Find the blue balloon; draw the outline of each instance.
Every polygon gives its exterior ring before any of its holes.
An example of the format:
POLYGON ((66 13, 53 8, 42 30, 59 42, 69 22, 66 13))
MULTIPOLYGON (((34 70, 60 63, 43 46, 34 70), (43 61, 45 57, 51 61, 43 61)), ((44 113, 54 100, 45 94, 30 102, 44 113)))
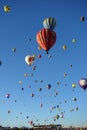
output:
POLYGON ((45 19, 44 18, 43 25, 45 29, 47 28, 48 29, 52 29, 53 30, 56 26, 56 20, 53 18, 50 17, 45 19))

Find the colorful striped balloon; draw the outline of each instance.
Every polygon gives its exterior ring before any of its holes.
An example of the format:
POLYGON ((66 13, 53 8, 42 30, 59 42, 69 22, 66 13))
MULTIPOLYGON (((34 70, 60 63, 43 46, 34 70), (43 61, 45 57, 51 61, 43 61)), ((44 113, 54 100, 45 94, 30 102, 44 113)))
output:
POLYGON ((56 20, 53 18, 49 17, 49 18, 44 19, 43 24, 44 28, 52 29, 53 30, 56 26, 56 20))

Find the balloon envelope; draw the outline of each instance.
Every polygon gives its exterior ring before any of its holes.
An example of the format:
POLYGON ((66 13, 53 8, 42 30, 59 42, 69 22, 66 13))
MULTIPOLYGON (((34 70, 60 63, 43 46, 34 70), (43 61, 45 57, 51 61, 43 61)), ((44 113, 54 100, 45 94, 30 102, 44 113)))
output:
POLYGON ((10 12, 10 7, 7 5, 4 6, 4 11, 6 12, 10 12))
POLYGON ((81 17, 80 18, 81 21, 85 21, 85 17, 83 16, 81 17))
POLYGON ((51 87, 51 85, 49 83, 46 87, 48 88, 46 89, 50 89, 51 87))
POLYGON ((56 26, 56 20, 53 18, 49 17, 49 18, 44 19, 43 24, 44 28, 52 29, 53 30, 56 26))
POLYGON ((84 91, 87 87, 87 79, 85 78, 81 78, 79 81, 79 83, 80 87, 84 89, 84 91))
POLYGON ((51 49, 49 48, 53 48, 51 47, 55 44, 56 40, 56 33, 50 29, 43 29, 41 30, 37 33, 36 38, 37 42, 41 48, 42 48, 46 51, 49 51, 51 49))
POLYGON ((25 58, 25 62, 29 65, 31 65, 34 61, 34 57, 29 55, 28 54, 25 58))

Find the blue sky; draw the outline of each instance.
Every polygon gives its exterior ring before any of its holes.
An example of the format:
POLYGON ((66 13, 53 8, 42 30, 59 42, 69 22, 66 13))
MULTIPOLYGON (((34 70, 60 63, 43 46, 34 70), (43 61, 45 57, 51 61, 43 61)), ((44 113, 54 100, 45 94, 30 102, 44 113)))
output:
POLYGON ((77 81, 81 78, 87 78, 87 63, 86 59, 87 51, 87 35, 86 37, 87 31, 87 1, 85 0, 34 0, 0 0, 0 61, 2 61, 2 65, 0 67, 0 125, 5 126, 19 126, 17 127, 25 126, 32 127, 28 122, 32 120, 34 124, 61 124, 65 126, 83 126, 87 125, 87 92, 80 88, 77 81), (36 41, 36 35, 43 27, 43 20, 48 17, 53 17, 57 20, 57 25, 54 31, 56 32, 57 38, 55 45, 49 50, 49 55, 46 54, 44 50, 38 50, 38 45, 36 41), (28 66, 25 61, 25 55, 31 55, 35 54, 36 58, 34 62, 31 66, 28 66), (9 5, 11 9, 9 13, 4 12, 3 8, 5 5, 9 5), (54 117, 61 114, 63 112, 64 117, 54 121, 54 117), (85 21, 83 23, 80 19, 81 15, 85 17, 85 21), (76 87, 73 92, 72 84, 76 82, 76 87), (51 89, 49 90, 46 88, 47 84, 51 84, 51 89), (62 48, 63 45, 67 45, 67 49, 64 51, 62 48), (10 98, 8 100, 5 95, 8 93, 10 94, 10 98), (76 38, 76 43, 72 43, 72 38, 76 38), (35 96, 33 98, 29 95, 33 92, 35 96), (73 97, 77 97, 77 102, 73 101, 73 97), (32 70, 32 66, 36 66, 36 70, 32 70), (28 77, 24 77, 24 73, 28 73, 28 77), (16 48, 16 52, 11 51, 14 48, 16 48), (61 84, 57 86, 57 82, 61 82, 61 84), (59 92, 57 96, 55 96, 55 92, 59 92), (57 108, 50 111, 54 106, 57 108), (42 91, 38 91, 39 88, 42 88, 42 91), (40 104, 44 104, 41 109, 40 104), (38 55, 42 56, 39 60, 38 55), (60 111, 56 106, 59 105, 60 111), (19 84, 19 81, 22 81, 22 84, 19 84), (64 73, 68 74, 64 77, 64 73), (79 107, 77 112, 76 107, 79 107), (74 108, 74 111, 69 111, 74 108), (51 58, 48 57, 50 54, 51 58), (22 87, 24 89, 22 92, 22 87), (31 38, 31 41, 28 40, 31 38), (69 66, 72 64, 72 67, 69 66), (43 83, 40 82, 43 80, 43 83), (10 113, 7 112, 10 110, 10 113), (67 101, 65 104, 65 100, 67 101), (27 119, 27 115, 29 118, 27 119))

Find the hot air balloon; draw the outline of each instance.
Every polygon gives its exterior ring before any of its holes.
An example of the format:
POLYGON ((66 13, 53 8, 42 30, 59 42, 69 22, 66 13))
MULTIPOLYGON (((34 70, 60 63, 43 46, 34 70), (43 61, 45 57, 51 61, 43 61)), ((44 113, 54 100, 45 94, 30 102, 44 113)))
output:
POLYGON ((13 48, 12 51, 15 52, 16 52, 16 48, 13 48))
POLYGON ((36 70, 36 66, 34 66, 33 65, 32 70, 36 70))
POLYGON ((28 54, 25 58, 25 62, 29 65, 31 65, 33 63, 35 58, 33 56, 29 55, 28 54))
POLYGON ((33 97, 34 97, 34 93, 31 93, 30 96, 33 97))
POLYGON ((30 125, 33 125, 33 121, 29 121, 30 125))
POLYGON ((24 77, 28 77, 28 73, 26 73, 25 72, 24 77))
POLYGON ((49 83, 46 87, 48 88, 46 89, 50 89, 51 87, 51 85, 49 83))
POLYGON ((72 86, 74 88, 76 88, 76 83, 73 83, 72 86))
POLYGON ((2 65, 2 61, 0 61, 0 65, 2 65))
POLYGON ((40 105, 41 109, 43 106, 42 102, 40 105))
POLYGON ((85 91, 87 87, 87 79, 85 78, 81 78, 78 82, 81 88, 83 88, 85 91))
POLYGON ((22 84, 22 81, 20 80, 17 82, 20 84, 22 84))
POLYGON ((10 6, 6 5, 4 7, 4 11, 6 12, 10 12, 10 6))
POLYGON ((75 101, 77 101, 77 98, 75 97, 72 99, 75 101))
POLYGON ((76 107, 76 111, 77 110, 80 108, 76 107))
POLYGON ((72 40, 72 43, 76 43, 76 39, 74 37, 72 40))
POLYGON ((68 76, 66 75, 68 74, 64 73, 64 77, 68 76))
POLYGON ((8 114, 12 111, 8 110, 8 114))
POLYGON ((39 88, 39 91, 42 91, 42 88, 39 88))
POLYGON ((41 58, 42 56, 43 55, 38 55, 38 58, 41 58))
POLYGON ((56 115, 56 119, 59 119, 59 115, 56 115))
POLYGON ((72 67, 72 64, 70 64, 70 67, 72 67))
POLYGON ((42 48, 47 52, 52 48, 56 41, 56 33, 50 29, 43 29, 41 30, 37 33, 36 38, 37 42, 41 48, 42 48))
POLYGON ((67 48, 66 44, 65 46, 64 44, 62 48, 64 49, 62 50, 64 50, 68 49, 67 48))
POLYGON ((43 49, 39 46, 38 45, 38 50, 42 50, 43 49))
POLYGON ((56 26, 56 19, 54 18, 48 17, 50 18, 45 18, 43 22, 44 29, 45 28, 52 29, 53 30, 56 26))
POLYGON ((10 94, 6 94, 6 97, 9 98, 10 96, 10 94))
POLYGON ((80 19, 82 22, 85 21, 85 17, 83 16, 81 16, 80 19))

